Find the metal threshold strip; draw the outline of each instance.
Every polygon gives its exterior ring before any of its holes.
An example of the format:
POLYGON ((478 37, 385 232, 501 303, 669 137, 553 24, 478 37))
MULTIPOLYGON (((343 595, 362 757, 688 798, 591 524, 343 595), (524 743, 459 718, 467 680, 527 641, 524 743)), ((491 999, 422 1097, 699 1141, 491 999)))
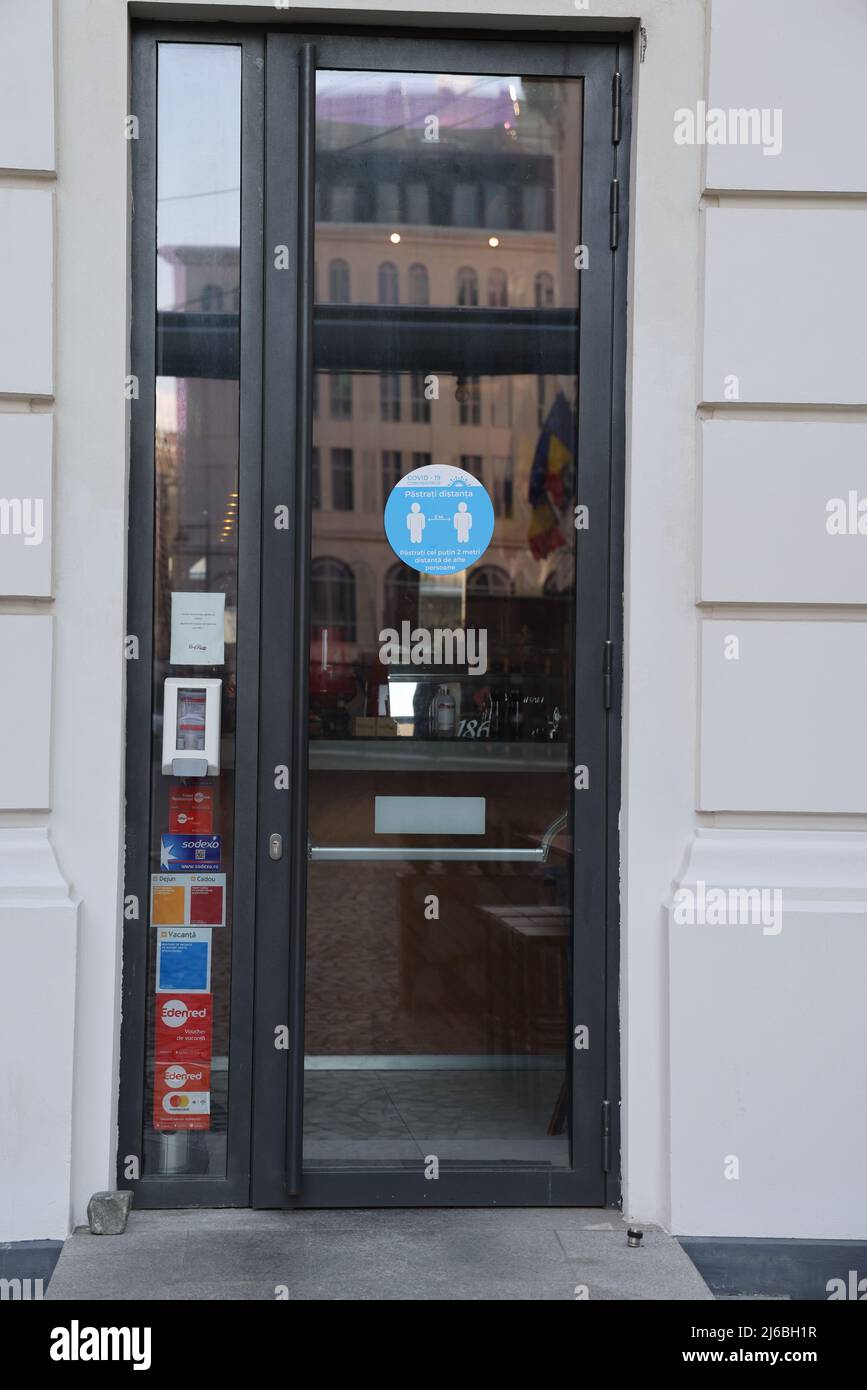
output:
POLYGON ((308 859, 315 862, 330 861, 363 861, 367 862, 404 861, 526 862, 543 863, 547 861, 553 840, 567 825, 567 813, 563 813, 546 830, 539 845, 528 848, 432 846, 428 847, 384 846, 328 846, 308 845, 308 859))

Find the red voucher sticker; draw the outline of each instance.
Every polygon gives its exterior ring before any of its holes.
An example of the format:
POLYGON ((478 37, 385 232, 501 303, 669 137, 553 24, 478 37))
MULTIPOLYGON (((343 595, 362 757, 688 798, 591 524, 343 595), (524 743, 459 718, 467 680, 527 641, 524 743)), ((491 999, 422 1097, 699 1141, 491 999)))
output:
POLYGON ((210 1066, 189 1062, 156 1062, 154 1084, 154 1127, 159 1130, 208 1130, 210 1123, 210 1066))
POLYGON ((155 1061, 165 1063, 173 1061, 201 1063, 210 1066, 212 1049, 213 996, 209 994, 169 994, 158 996, 156 1003, 155 1046, 155 1061))
POLYGON ((169 809, 169 833, 190 833, 208 835, 213 835, 213 788, 173 787, 170 792, 169 809))
POLYGON ((196 880, 189 887, 190 898, 189 925, 220 926, 225 925, 225 875, 202 875, 191 876, 196 880))
POLYGON ((167 994, 156 997, 153 1128, 161 1131, 182 1130, 208 1130, 210 1125, 210 1083, 212 1042, 213 998, 211 994, 167 994))

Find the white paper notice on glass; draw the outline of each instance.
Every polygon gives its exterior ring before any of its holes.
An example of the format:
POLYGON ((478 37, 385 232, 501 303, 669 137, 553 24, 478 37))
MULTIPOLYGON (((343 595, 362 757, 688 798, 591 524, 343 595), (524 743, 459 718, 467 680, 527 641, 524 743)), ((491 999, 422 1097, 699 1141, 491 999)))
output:
POLYGON ((173 592, 171 614, 171 640, 170 661, 171 665, 222 665, 224 661, 224 621, 225 593, 173 592))

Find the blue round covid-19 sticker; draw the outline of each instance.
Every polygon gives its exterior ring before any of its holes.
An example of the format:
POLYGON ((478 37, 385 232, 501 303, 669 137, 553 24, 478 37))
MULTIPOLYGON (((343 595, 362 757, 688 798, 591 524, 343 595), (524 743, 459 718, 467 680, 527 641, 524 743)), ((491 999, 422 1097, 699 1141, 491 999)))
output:
POLYGON ((449 575, 465 570, 481 558, 492 540, 495 518, 492 502, 481 481, 465 470, 449 465, 430 465, 412 471, 398 481, 390 493, 384 512, 384 527, 389 544, 401 561, 419 572, 431 575, 449 575))

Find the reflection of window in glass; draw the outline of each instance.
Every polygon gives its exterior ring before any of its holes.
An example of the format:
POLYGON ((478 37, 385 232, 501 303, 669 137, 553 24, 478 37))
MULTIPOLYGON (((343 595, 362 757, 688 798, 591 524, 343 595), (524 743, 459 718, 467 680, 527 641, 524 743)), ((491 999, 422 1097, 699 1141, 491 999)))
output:
POLYGON ((483 476, 483 463, 482 456, 477 454, 461 454, 459 465, 461 469, 468 472, 481 481, 483 476))
POLYGON ((334 259, 329 266, 329 298, 331 303, 350 303, 350 271, 348 263, 342 259, 334 259))
POLYGON ((427 268, 423 264, 415 263, 409 267, 408 277, 409 281, 409 304, 423 306, 429 305, 429 280, 427 268))
POLYGON ((376 222, 392 225, 400 221, 400 205, 398 184, 389 182, 378 182, 376 186, 376 222))
POLYGON ((347 373, 333 373, 329 375, 330 387, 330 411, 332 419, 345 420, 350 419, 352 415, 352 376, 347 373))
POLYGON ((210 313, 222 312, 224 307, 224 291, 219 285, 207 284, 203 288, 201 294, 201 312, 210 313))
POLYGON ((354 507, 353 462, 353 450, 345 448, 332 448, 331 453, 332 506, 334 510, 352 511, 354 507))
POLYGON ((508 303, 508 285, 506 272, 501 269, 492 269, 488 275, 488 306, 493 307, 506 307, 508 303))
POLYGON ((382 454, 382 472, 383 506, 388 499, 392 490, 402 475, 402 456, 401 451, 391 450, 384 450, 382 454))
POLYGON ((413 469, 428 467, 432 464, 432 454, 427 451, 413 451, 412 456, 412 465, 413 469))
POLYGON ((358 223, 373 222, 377 219, 375 213, 376 199, 376 187, 370 181, 361 179, 356 185, 354 209, 355 215, 354 220, 358 223))
POLYGON ((317 420, 319 413, 319 373, 314 373, 312 385, 312 410, 313 418, 317 420))
POLYGON ((484 206, 484 226, 503 228, 508 225, 507 211, 508 207, 506 187, 501 184, 494 184, 485 182, 483 190, 484 206))
POLYGON ((401 401, 400 374, 393 372, 380 374, 380 417, 382 421, 392 422, 401 420, 401 401))
POLYGON ((429 423, 431 419, 431 403, 425 396, 425 375, 421 373, 412 373, 410 378, 411 392, 411 418, 413 423, 429 423))
POLYGON ((399 630, 402 622, 406 620, 415 624, 418 613, 419 576, 417 572, 399 563, 392 566, 386 573, 384 587, 384 611, 383 618, 384 626, 390 626, 399 630))
POLYGON ((470 571, 467 582, 467 590, 471 593, 501 596, 509 596, 512 590, 510 575, 500 567, 491 565, 484 565, 470 571))
POLYGON ((385 305, 397 305, 399 301, 399 290, 398 271, 396 265, 392 262, 385 262, 379 265, 378 274, 378 303, 385 305))
POLYGON ((539 308, 552 307, 554 303, 554 283, 552 275, 544 270, 536 274, 534 280, 534 297, 535 307, 539 308))
POLYGON ((474 268, 468 267, 460 267, 457 276, 457 306, 469 307, 478 306, 479 300, 478 276, 474 268))
POLYGON ((407 222, 414 224, 430 224, 429 190, 425 183, 409 183, 406 188, 407 212, 407 222))
POLYGON ((337 222, 351 222, 355 220, 355 188, 351 185, 334 185, 331 190, 331 220, 337 222))
POLYGON ((489 416, 489 422, 493 427, 502 428, 512 428, 512 377, 487 377, 486 388, 486 396, 490 403, 489 416))
POLYGON ((505 456, 497 456, 492 459, 494 512, 496 516, 506 519, 511 519, 513 515, 513 494, 514 480, 513 461, 511 457, 505 456))
POLYGON ((342 561, 331 557, 324 557, 313 561, 311 567, 311 624, 314 632, 326 628, 331 629, 335 638, 351 642, 356 641, 356 584, 352 569, 342 561))
POLYGON ((543 184, 530 184, 525 186, 522 191, 522 225, 525 230, 537 231, 552 230, 548 225, 546 189, 543 184))
POLYGON ((479 425, 481 421, 481 381, 477 375, 463 380, 459 387, 459 424, 464 425, 479 425))
POLYGON ((311 504, 314 509, 321 509, 321 503, 320 452, 318 447, 312 448, 311 463, 311 504))
POLYGON ((476 184, 457 183, 453 189, 452 218, 453 224, 459 226, 479 226, 478 203, 478 190, 476 184))

